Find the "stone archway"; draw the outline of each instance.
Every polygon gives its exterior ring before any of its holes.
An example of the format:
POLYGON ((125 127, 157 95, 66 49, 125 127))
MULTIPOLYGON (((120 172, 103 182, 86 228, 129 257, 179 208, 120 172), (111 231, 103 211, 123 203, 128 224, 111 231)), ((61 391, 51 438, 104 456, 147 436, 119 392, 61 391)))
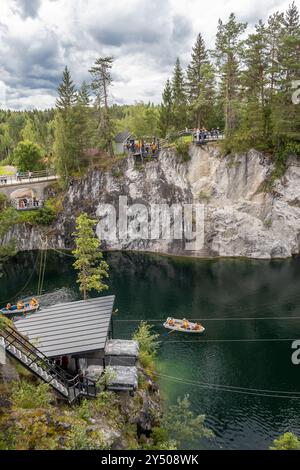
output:
POLYGON ((10 200, 14 200, 24 198, 35 198, 36 196, 36 192, 31 188, 19 188, 15 190, 10 194, 10 200))
POLYGON ((24 210, 33 208, 37 208, 39 205, 37 198, 36 192, 31 188, 29 187, 30 188, 22 187, 24 188, 19 188, 12 191, 10 195, 10 199, 11 203, 15 206, 17 210, 24 210))

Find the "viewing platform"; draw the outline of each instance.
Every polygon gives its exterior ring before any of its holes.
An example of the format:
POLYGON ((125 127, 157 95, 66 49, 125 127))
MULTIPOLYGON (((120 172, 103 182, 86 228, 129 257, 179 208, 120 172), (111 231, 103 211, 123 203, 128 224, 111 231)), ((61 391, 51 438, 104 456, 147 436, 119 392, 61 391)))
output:
POLYGON ((40 171, 30 172, 17 173, 13 175, 0 175, 0 186, 7 186, 24 185, 33 184, 41 182, 54 181, 58 179, 58 177, 53 170, 44 170, 40 171))
POLYGON ((37 210, 42 208, 44 205, 44 201, 42 200, 38 200, 22 198, 18 199, 12 199, 11 203, 14 208, 19 211, 37 210))

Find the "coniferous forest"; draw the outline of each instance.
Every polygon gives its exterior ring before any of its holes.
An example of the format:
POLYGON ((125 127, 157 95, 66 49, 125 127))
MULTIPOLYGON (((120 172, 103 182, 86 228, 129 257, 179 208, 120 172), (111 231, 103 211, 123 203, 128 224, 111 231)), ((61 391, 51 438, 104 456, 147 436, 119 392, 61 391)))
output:
POLYGON ((172 74, 165 84, 160 105, 138 102, 133 105, 118 105, 111 102, 110 91, 113 80, 113 57, 100 57, 90 68, 88 81, 76 85, 67 66, 63 72, 61 82, 58 88, 55 108, 47 110, 16 111, 0 110, 0 158, 3 164, 14 163, 14 156, 21 141, 38 146, 38 152, 48 164, 53 164, 62 175, 66 177, 80 169, 82 155, 90 148, 98 148, 112 156, 114 152, 113 145, 114 136, 127 128, 138 137, 155 136, 163 137, 186 128, 219 128, 225 133, 224 152, 245 151, 252 148, 270 153, 276 162, 279 172, 290 152, 300 155, 300 106, 299 102, 300 76, 300 18, 297 6, 294 1, 285 12, 275 12, 264 22, 258 19, 255 27, 242 23, 233 13, 225 20, 219 19, 214 48, 209 50, 200 31, 191 52, 190 61, 185 68, 177 57, 172 74))

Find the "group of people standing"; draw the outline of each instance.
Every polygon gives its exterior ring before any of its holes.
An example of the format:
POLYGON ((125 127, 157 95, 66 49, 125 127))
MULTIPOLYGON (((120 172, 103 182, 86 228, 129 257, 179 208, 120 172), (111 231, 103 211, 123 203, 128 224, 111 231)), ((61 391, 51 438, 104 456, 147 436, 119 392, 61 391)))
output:
POLYGON ((13 183, 15 182, 15 178, 18 183, 22 182, 22 178, 28 179, 30 182, 33 177, 33 173, 31 171, 25 172, 27 173, 22 173, 18 171, 17 171, 15 175, 10 176, 4 175, 0 176, 0 184, 2 185, 6 185, 8 182, 9 181, 13 183))
POLYGON ((4 176, 0 176, 0 184, 3 185, 7 184, 7 176, 3 175, 4 176))
POLYGON ((33 198, 24 198, 18 199, 17 204, 17 209, 21 210, 33 208, 37 208, 41 206, 41 201, 37 200, 34 196, 33 198))
POLYGON ((200 128, 202 129, 196 128, 198 129, 194 129, 194 133, 193 136, 196 141, 199 142, 203 141, 208 140, 218 139, 220 135, 220 129, 218 128, 213 128, 209 131, 205 128, 200 128))
POLYGON ((155 137, 151 142, 147 142, 143 139, 139 140, 132 140, 128 141, 125 145, 125 149, 128 153, 130 152, 134 154, 137 153, 141 154, 143 156, 156 156, 157 152, 159 149, 159 142, 155 137))
POLYGON ((32 180, 33 174, 31 171, 29 171, 25 174, 18 171, 16 173, 16 178, 18 182, 22 181, 22 178, 28 178, 30 182, 31 178, 32 180))

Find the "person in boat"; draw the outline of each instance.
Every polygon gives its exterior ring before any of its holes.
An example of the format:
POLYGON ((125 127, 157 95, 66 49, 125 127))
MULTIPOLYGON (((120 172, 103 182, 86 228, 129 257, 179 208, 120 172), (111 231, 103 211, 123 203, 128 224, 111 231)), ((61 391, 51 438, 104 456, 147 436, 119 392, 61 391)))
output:
POLYGON ((23 301, 22 303, 21 301, 17 303, 17 309, 20 310, 24 308, 25 307, 23 301))
POLYGON ((187 329, 189 328, 189 321, 187 319, 183 319, 182 324, 182 328, 187 329))
POLYGON ((202 327, 199 323, 195 323, 194 328, 195 331, 199 331, 202 327))
POLYGON ((6 306, 6 310, 10 310, 11 309, 11 305, 9 302, 6 306))
POLYGON ((168 325, 170 326, 174 326, 175 324, 175 322, 173 318, 169 318, 168 321, 168 325))

